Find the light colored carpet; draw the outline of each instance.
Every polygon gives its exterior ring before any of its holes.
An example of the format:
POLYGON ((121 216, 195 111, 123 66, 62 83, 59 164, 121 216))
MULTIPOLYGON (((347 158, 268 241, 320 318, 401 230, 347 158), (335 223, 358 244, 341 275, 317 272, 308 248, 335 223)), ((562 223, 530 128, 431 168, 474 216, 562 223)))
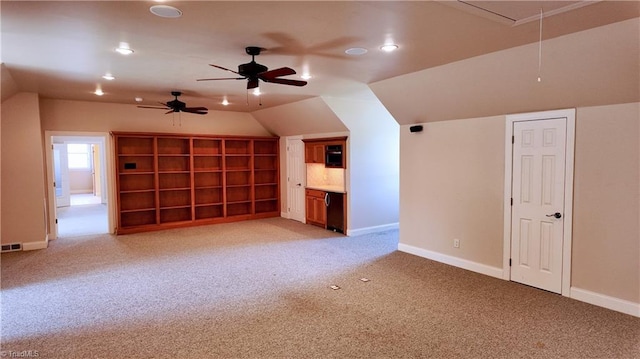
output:
POLYGON ((57 208, 58 226, 58 237, 65 238, 101 234, 105 234, 109 232, 108 227, 107 208, 106 204, 84 204, 80 205, 75 205, 57 208))
POLYGON ((393 231, 351 238, 283 218, 251 221, 120 236, 104 235, 82 237, 81 241, 54 240, 46 251, 2 253, 1 350, 6 351, 36 350, 41 358, 436 358, 640 358, 640 319, 514 283, 491 278, 396 251, 399 232, 393 231))

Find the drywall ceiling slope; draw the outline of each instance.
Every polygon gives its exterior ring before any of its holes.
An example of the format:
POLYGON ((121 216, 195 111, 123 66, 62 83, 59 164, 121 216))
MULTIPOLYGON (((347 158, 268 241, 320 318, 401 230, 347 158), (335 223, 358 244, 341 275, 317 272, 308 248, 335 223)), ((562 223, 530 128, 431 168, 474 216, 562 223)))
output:
POLYGON ((0 101, 3 102, 14 95, 20 91, 17 84, 14 80, 10 72, 3 63, 0 66, 0 79, 1 83, 0 92, 0 101))
POLYGON ((320 97, 309 99, 256 111, 251 113, 256 120, 271 133, 280 136, 286 136, 340 132, 348 131, 344 124, 327 105, 320 97))
POLYGON ((640 18, 636 18, 544 41, 542 47, 541 82, 537 82, 538 72, 538 44, 532 44, 516 47, 373 83, 369 86, 400 125, 456 119, 480 117, 548 109, 593 106, 640 101, 640 71, 638 61, 640 57, 640 18))

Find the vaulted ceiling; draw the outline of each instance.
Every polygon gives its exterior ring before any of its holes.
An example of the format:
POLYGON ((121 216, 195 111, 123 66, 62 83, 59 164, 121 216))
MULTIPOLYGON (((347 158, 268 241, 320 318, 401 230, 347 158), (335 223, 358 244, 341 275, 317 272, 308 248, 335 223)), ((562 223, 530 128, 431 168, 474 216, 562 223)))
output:
POLYGON ((143 106, 171 100, 170 91, 179 90, 185 94, 181 99, 191 106, 205 106, 211 109, 248 112, 321 96, 338 96, 351 93, 360 86, 488 53, 538 41, 540 34, 540 11, 544 16, 543 38, 549 39, 639 16, 638 1, 335 1, 139 1, 1 1, 1 60, 3 64, 2 99, 16 91, 36 92, 45 98, 136 104, 135 97, 141 97, 143 106), (232 73, 210 66, 214 64, 234 70, 251 59, 245 52, 245 46, 258 46, 266 49, 255 60, 271 69, 286 66, 294 69, 299 73, 284 78, 300 80, 299 74, 307 73, 312 76, 304 87, 260 83, 261 98, 248 94, 245 81, 195 81, 202 78, 235 77, 232 73), (172 6, 182 11, 180 18, 165 18, 154 15, 149 9, 156 5, 172 6), (124 41, 135 52, 125 57, 114 51, 124 41), (379 50, 384 43, 394 43, 400 48, 390 53, 379 50), (361 55, 348 55, 345 50, 359 47, 368 51, 361 55), (102 78, 107 72, 116 77, 110 81, 102 78), (104 92, 103 96, 95 96, 96 87, 104 92), (220 104, 225 97, 230 103, 227 107, 220 104))

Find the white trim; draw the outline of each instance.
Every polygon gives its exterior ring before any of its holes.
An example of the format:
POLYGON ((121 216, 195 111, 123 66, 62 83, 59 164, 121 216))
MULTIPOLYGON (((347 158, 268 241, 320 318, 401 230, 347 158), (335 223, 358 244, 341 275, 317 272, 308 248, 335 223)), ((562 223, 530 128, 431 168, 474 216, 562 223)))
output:
POLYGON ((347 229, 347 236, 356 236, 375 233, 391 230, 399 229, 399 223, 399 222, 382 225, 368 227, 356 229, 347 229))
POLYGON ((512 149, 513 123, 519 121, 527 121, 557 118, 566 118, 567 122, 566 134, 565 155, 565 187, 563 232, 564 236, 563 245, 562 284, 561 295, 566 296, 571 296, 571 265, 573 206, 573 186, 575 139, 575 109, 566 109, 549 111, 507 115, 505 123, 505 158, 504 199, 503 264, 502 279, 510 280, 510 268, 509 263, 511 247, 511 202, 512 185, 511 181, 513 156, 512 149))
POLYGON ((640 317, 640 303, 637 303, 609 296, 574 287, 570 287, 570 297, 573 299, 609 309, 637 317, 640 317))
POLYGON ((483 264, 452 256, 428 250, 405 244, 400 243, 398 246, 398 250, 442 263, 450 265, 471 271, 497 278, 502 279, 503 269, 483 264))
MULTIPOLYGON (((115 178, 115 161, 113 157, 112 138, 108 132, 85 132, 63 131, 53 131, 45 130, 45 160, 47 168, 47 180, 46 185, 49 186, 53 183, 53 162, 51 149, 53 144, 52 137, 72 141, 80 139, 82 141, 91 140, 88 142, 100 144, 101 148, 100 161, 102 165, 102 174, 103 178, 101 182, 102 187, 101 192, 102 202, 107 204, 108 227, 109 233, 114 234, 116 229, 116 222, 115 205, 116 201, 115 184, 112 179, 115 178)), ((57 225, 55 222, 57 209, 55 205, 55 192, 49 188, 48 194, 49 231, 48 235, 50 240, 57 239, 57 225)))
POLYGON ((289 214, 289 212, 287 212, 281 211, 280 215, 281 217, 286 219, 290 219, 289 214))
POLYGON ((512 138, 513 134, 513 121, 510 121, 508 117, 506 117, 505 126, 505 157, 504 164, 505 168, 504 173, 504 189, 503 212, 503 268, 502 279, 510 280, 510 270, 511 242, 511 206, 512 184, 513 154, 512 138))
POLYGON ((25 251, 38 250, 42 249, 46 249, 48 245, 48 241, 46 240, 44 241, 30 242, 26 242, 22 243, 22 250, 25 251))

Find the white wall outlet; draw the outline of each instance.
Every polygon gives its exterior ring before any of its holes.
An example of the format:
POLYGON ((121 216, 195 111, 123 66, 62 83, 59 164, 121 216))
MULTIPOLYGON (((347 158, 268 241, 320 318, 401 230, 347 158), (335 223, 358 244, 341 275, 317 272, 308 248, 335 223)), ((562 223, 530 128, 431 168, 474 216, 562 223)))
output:
POLYGON ((460 240, 456 238, 456 239, 453 240, 453 244, 454 248, 460 248, 460 240))

